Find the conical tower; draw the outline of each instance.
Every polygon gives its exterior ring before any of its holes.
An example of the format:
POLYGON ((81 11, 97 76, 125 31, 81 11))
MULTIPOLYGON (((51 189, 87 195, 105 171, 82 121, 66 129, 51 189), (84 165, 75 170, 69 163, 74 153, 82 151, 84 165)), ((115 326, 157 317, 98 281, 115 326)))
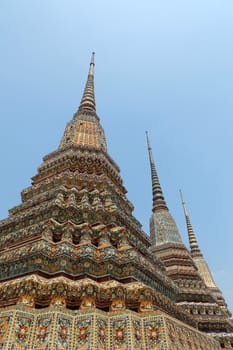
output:
POLYGON ((146 132, 147 143, 148 147, 149 158, 151 171, 152 189, 153 204, 152 207, 152 215, 150 221, 150 232, 151 236, 152 244, 157 247, 161 245, 172 243, 182 243, 181 238, 175 222, 173 218, 168 209, 159 180, 155 164, 149 139, 148 132, 146 132))
POLYGON ((190 252, 194 262, 198 269, 198 271, 207 286, 218 301, 221 308, 230 316, 231 314, 228 309, 225 301, 223 296, 221 292, 218 288, 215 282, 209 267, 201 251, 197 240, 196 235, 193 229, 190 218, 184 198, 182 193, 180 189, 181 202, 182 202, 187 229, 189 241, 190 248, 190 252))
POLYGON ((136 349, 171 350, 177 345, 180 350, 192 349, 199 350, 219 350, 219 343, 197 329, 197 321, 176 303, 180 293, 177 286, 166 271, 166 267, 150 250, 151 242, 132 213, 133 207, 126 196, 126 191, 121 178, 119 168, 109 155, 103 129, 96 111, 94 88, 94 55, 92 55, 86 84, 79 108, 66 128, 58 149, 44 157, 36 175, 32 179, 32 185, 21 192, 22 202, 9 211, 9 217, 0 222, 0 347, 5 350, 79 350, 117 350, 136 349))
POLYGON ((166 266, 169 276, 175 280, 182 282, 187 276, 192 278, 193 280, 198 279, 199 281, 199 274, 197 273, 197 269, 188 251, 182 242, 181 237, 176 224, 169 210, 165 200, 156 169, 148 134, 146 133, 149 157, 151 171, 152 189, 153 202, 152 203, 152 214, 150 220, 150 232, 152 243, 151 251, 163 261, 166 266))
POLYGON ((193 259, 197 267, 199 272, 203 279, 206 285, 210 288, 217 288, 217 287, 214 280, 210 270, 203 256, 199 247, 195 233, 192 226, 188 212, 181 190, 180 189, 180 194, 183 208, 187 227, 189 241, 190 247, 190 252, 193 259))
POLYGON ((86 147, 95 149, 100 151, 107 152, 107 148, 105 136, 104 131, 100 123, 100 120, 96 112, 95 96, 94 87, 94 53, 92 53, 88 75, 86 84, 80 104, 78 110, 74 115, 72 120, 68 123, 59 147, 59 150, 74 145, 86 147))
POLYGON ((151 252, 165 264, 168 275, 177 285, 179 292, 177 299, 177 304, 186 310, 197 320, 199 329, 211 334, 217 338, 223 346, 227 345, 231 341, 232 323, 229 317, 230 314, 221 295, 215 284, 211 274, 198 245, 187 211, 186 206, 184 209, 189 235, 191 251, 189 252, 183 243, 174 220, 171 215, 163 195, 153 157, 149 139, 147 133, 147 140, 150 164, 151 171, 153 200, 152 213, 150 221, 150 229, 152 241, 151 252))

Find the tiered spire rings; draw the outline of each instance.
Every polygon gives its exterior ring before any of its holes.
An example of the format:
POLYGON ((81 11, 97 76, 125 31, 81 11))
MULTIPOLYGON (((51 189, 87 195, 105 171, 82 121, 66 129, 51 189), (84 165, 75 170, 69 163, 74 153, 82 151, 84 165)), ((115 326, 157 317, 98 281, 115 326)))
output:
POLYGON ((146 130, 146 135, 148 148, 149 156, 151 171, 152 187, 153 203, 153 207, 152 211, 155 212, 156 210, 163 209, 168 210, 163 194, 156 169, 154 160, 152 150, 149 139, 148 133, 146 130))
POLYGON ((186 222, 188 234, 190 247, 190 251, 192 255, 197 255, 202 256, 201 250, 200 250, 195 233, 192 227, 192 226, 188 212, 184 199, 183 195, 181 190, 180 189, 180 194, 183 208, 186 222))
POLYGON ((88 77, 84 91, 80 104, 79 109, 79 111, 85 110, 89 110, 95 112, 96 110, 95 100, 94 87, 94 65, 95 67, 94 59, 95 53, 93 52, 91 57, 90 66, 89 70, 88 77))

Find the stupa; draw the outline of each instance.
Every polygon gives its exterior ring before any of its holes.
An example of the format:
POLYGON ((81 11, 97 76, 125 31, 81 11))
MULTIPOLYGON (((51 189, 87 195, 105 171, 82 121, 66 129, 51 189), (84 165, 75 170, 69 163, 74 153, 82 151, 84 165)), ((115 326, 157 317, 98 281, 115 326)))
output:
POLYGON ((169 211, 162 192, 148 139, 153 189, 153 211, 151 219, 151 235, 144 234, 141 224, 133 215, 133 206, 127 198, 119 167, 108 154, 105 134, 96 111, 94 88, 94 53, 91 59, 86 85, 78 110, 67 125, 58 149, 44 157, 36 175, 32 179, 31 186, 21 192, 22 203, 9 210, 9 216, 0 223, 0 349, 9 350, 62 350, 129 350, 170 350, 218 350, 222 347, 233 347, 232 326, 230 315, 221 293, 213 282, 210 286, 202 273, 205 261, 194 240, 194 232, 188 226, 191 243, 191 253, 183 244, 174 220, 169 211))

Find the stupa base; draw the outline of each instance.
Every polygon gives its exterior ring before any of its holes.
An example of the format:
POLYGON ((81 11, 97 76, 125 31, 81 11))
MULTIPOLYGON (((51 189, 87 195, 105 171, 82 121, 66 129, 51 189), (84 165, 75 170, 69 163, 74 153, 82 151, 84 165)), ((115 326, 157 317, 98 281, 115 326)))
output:
POLYGON ((19 306, 3 308, 0 314, 0 349, 5 350, 98 350, 179 350, 219 350, 221 345, 211 337, 165 314, 159 312, 143 313, 142 314, 127 310, 119 312, 105 312, 97 309, 72 311, 67 309, 62 309, 48 308, 39 310, 27 307, 19 306))

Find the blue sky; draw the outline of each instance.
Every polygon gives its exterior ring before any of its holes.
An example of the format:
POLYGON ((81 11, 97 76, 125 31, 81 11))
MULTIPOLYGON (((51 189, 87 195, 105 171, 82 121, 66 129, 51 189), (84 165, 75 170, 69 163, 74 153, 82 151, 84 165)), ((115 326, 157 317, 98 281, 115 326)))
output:
POLYGON ((129 198, 135 206, 135 215, 141 222, 147 233, 151 210, 151 195, 150 174, 144 130, 148 130, 160 179, 169 208, 175 219, 186 244, 187 236, 184 219, 179 197, 179 188, 182 188, 199 243, 217 282, 233 311, 233 305, 232 202, 233 190, 232 186, 233 106, 233 47, 232 43, 233 21, 233 0, 192 1, 172 0, 85 1, 69 0, 31 1, 1 0, 0 5, 0 113, 1 117, 0 140, 1 173, 0 190, 0 218, 6 217, 8 209, 19 203, 21 190, 30 185, 30 177, 35 175, 44 155, 57 148, 66 124, 71 118, 78 106, 86 79, 91 51, 96 51, 96 70, 95 79, 97 110, 106 133, 109 153, 119 165, 129 198))

